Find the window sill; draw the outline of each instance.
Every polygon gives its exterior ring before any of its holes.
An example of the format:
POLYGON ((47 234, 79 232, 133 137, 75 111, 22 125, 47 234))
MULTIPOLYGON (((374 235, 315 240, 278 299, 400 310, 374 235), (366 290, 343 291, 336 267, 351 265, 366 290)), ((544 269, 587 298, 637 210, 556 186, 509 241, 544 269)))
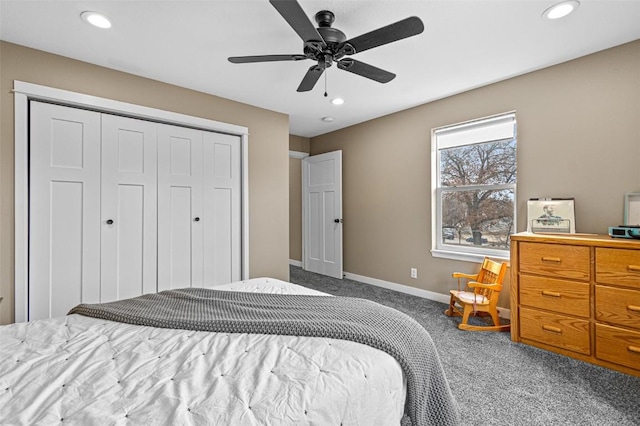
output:
POLYGON ((493 259, 509 261, 510 259, 510 253, 508 252, 492 250, 485 250, 472 253, 466 252, 445 250, 441 249, 432 249, 431 254, 433 257, 440 258, 478 263, 481 263, 485 257, 489 257, 493 259))

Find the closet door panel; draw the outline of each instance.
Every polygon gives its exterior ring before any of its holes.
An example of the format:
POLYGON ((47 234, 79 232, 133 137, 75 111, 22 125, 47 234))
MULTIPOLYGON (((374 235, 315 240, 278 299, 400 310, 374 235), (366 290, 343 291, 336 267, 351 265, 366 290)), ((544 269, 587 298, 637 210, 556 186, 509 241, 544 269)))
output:
POLYGON ((66 314, 72 307, 81 302, 98 303, 100 299, 100 113, 38 102, 30 102, 30 168, 29 279, 29 320, 42 319, 66 314))
POLYGON ((63 182, 51 181, 50 186, 50 206, 49 217, 51 218, 49 247, 50 263, 50 289, 40 289, 33 295, 34 309, 37 303, 47 301, 43 296, 50 290, 50 306, 42 308, 42 312, 46 314, 45 318, 65 315, 70 308, 82 302, 83 292, 83 214, 83 182, 63 182))
MULTIPOLYGON (((192 256, 198 252, 198 247, 193 247, 193 244, 200 238, 193 238, 192 233, 192 228, 196 227, 196 223, 192 220, 192 207, 194 200, 192 188, 181 186, 170 187, 169 202, 169 216, 170 220, 168 223, 169 238, 168 243, 170 244, 169 248, 169 262, 168 279, 170 284, 170 288, 188 287, 193 285, 192 278, 192 272, 197 275, 197 271, 192 270, 192 256)), ((166 278, 163 274, 162 279, 166 278)))
POLYGON ((231 192, 229 189, 215 188, 205 200, 208 205, 206 209, 208 221, 205 225, 205 239, 204 244, 205 258, 209 261, 205 263, 204 277, 205 275, 205 285, 214 285, 232 282, 232 255, 233 245, 231 233, 231 192), (210 217, 216 218, 210 221, 210 217))
POLYGON ((158 290, 203 286, 203 224, 206 220, 203 214, 202 195, 203 164, 202 159, 202 132, 197 130, 161 124, 158 128, 158 290))
POLYGON ((157 291, 157 124, 141 120, 102 114, 102 200, 101 245, 102 249, 101 264, 101 301, 106 302, 133 297, 157 291))
POLYGON ((236 136, 205 132, 203 136, 204 184, 204 209, 206 220, 203 224, 204 238, 204 281, 206 286, 227 283, 241 279, 241 230, 240 226, 241 210, 241 164, 240 153, 241 139, 236 136))

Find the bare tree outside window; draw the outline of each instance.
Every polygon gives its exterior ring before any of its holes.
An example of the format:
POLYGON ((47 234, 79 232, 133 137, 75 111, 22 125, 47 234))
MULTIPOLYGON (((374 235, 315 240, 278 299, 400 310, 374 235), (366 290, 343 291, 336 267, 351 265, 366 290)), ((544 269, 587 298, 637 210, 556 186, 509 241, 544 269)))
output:
POLYGON ((515 185, 517 172, 516 161, 516 138, 460 146, 439 150, 442 226, 443 244, 451 245, 483 246, 496 249, 509 250, 509 237, 513 230, 514 222, 515 185))

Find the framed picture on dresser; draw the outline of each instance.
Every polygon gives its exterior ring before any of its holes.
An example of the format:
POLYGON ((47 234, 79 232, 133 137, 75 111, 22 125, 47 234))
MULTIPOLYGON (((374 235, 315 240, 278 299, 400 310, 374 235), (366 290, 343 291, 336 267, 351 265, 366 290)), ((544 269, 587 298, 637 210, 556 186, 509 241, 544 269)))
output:
POLYGON ((527 231, 535 233, 547 232, 548 233, 575 233, 575 200, 572 198, 531 198, 527 204, 527 231))
POLYGON ((631 226, 640 226, 640 193, 625 193, 624 218, 624 225, 631 226))

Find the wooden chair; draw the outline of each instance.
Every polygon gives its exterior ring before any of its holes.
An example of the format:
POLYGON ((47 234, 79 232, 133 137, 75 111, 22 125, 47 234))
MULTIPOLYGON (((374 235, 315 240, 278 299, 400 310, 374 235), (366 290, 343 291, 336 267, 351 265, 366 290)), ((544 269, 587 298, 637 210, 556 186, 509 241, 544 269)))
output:
POLYGON ((480 331, 506 331, 510 330, 510 325, 501 325, 497 309, 497 304, 507 266, 506 262, 497 262, 485 257, 479 273, 474 275, 455 272, 453 277, 458 279, 458 290, 450 290, 450 301, 449 308, 444 312, 448 316, 461 316, 462 320, 458 327, 463 330, 480 331), (493 325, 484 326, 467 324, 471 313, 475 316, 492 318, 493 325), (467 288, 462 291, 460 282, 463 278, 467 280, 467 288))

